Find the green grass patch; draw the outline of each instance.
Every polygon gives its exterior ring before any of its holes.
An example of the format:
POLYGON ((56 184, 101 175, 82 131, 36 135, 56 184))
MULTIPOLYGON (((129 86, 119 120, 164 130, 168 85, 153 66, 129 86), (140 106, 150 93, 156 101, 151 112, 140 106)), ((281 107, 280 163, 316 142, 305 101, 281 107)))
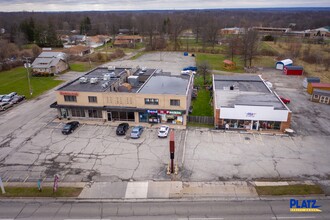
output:
POLYGON ((256 190, 258 194, 258 195, 265 196, 269 195, 273 196, 290 195, 305 195, 322 194, 324 193, 322 189, 317 185, 290 185, 286 186, 256 186, 256 190))
POLYGON ((36 97, 48 90, 55 87, 64 81, 56 80, 56 77, 31 77, 31 85, 33 93, 32 97, 30 95, 27 74, 25 67, 18 67, 7 71, 0 72, 0 94, 7 94, 11 92, 16 92, 20 95, 24 95, 28 99, 36 97))
POLYGON ((222 62, 226 59, 228 59, 225 55, 219 54, 213 54, 201 53, 197 53, 196 60, 197 64, 198 63, 202 61, 206 61, 210 64, 211 68, 211 69, 224 71, 241 73, 244 72, 243 64, 241 60, 237 57, 234 58, 234 62, 236 62, 236 69, 232 70, 228 70, 224 68, 224 63, 222 62))
POLYGON ((38 191, 37 187, 5 187, 6 194, 0 194, 0 197, 78 197, 81 192, 83 188, 69 187, 59 187, 57 191, 58 192, 53 193, 53 188, 51 187, 43 187, 41 192, 38 191))
POLYGON ((85 72, 89 70, 90 70, 90 64, 86 62, 77 62, 73 63, 70 63, 70 70, 73 71, 81 72, 85 72))
POLYGON ((212 124, 206 124, 191 122, 187 122, 187 126, 190 127, 197 127, 210 128, 214 128, 214 125, 212 124))
POLYGON ((193 110, 191 115, 194 116, 213 116, 213 109, 211 105, 211 102, 210 91, 207 90, 203 88, 202 88, 198 90, 198 94, 196 99, 192 101, 193 110))

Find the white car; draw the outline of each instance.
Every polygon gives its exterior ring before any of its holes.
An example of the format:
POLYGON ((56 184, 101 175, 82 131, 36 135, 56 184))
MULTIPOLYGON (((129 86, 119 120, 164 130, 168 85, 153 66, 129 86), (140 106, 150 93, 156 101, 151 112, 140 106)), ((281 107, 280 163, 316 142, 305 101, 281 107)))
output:
POLYGON ((165 125, 163 125, 159 128, 158 133, 158 137, 167 137, 170 129, 169 130, 169 126, 165 125))

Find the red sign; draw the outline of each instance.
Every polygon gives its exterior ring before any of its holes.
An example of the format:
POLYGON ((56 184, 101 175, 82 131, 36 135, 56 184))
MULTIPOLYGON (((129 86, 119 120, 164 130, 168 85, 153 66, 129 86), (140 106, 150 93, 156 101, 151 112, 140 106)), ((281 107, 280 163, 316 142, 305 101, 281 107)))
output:
POLYGON ((62 92, 61 90, 60 95, 65 95, 74 96, 78 96, 78 93, 76 92, 62 92))
POLYGON ((158 110, 158 113, 161 114, 169 114, 169 111, 165 110, 158 110))

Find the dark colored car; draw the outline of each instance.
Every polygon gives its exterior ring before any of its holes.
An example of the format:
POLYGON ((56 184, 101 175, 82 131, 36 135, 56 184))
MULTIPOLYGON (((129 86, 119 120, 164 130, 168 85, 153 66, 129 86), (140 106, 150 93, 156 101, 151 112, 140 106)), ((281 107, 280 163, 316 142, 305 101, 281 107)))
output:
POLYGON ((197 71, 197 67, 195 66, 189 66, 182 69, 185 71, 189 70, 193 71, 197 71))
POLYGON ((127 123, 123 123, 119 124, 116 130, 116 134, 119 135, 125 135, 127 131, 129 128, 129 124, 127 123))
POLYGON ((290 103, 290 99, 284 98, 285 97, 280 97, 280 98, 283 102, 285 104, 289 104, 290 103))
POLYGON ((62 130, 62 134, 66 134, 67 135, 71 133, 78 127, 79 127, 79 122, 77 121, 71 121, 73 122, 66 123, 63 128, 62 130))
POLYGON ((24 100, 25 98, 24 94, 23 96, 19 96, 18 95, 14 96, 14 98, 10 101, 14 104, 16 104, 24 100))

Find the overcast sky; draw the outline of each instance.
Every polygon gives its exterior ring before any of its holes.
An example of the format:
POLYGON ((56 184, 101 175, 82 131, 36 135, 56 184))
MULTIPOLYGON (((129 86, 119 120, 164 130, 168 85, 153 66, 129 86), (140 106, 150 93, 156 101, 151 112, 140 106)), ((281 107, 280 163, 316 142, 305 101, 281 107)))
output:
POLYGON ((277 0, 273 1, 269 0, 255 0, 251 1, 247 0, 36 0, 32 1, 20 0, 0 0, 0 11, 6 12, 11 11, 79 11, 102 10, 154 10, 177 9, 195 9, 228 8, 253 8, 276 7, 330 7, 330 0, 277 0))

